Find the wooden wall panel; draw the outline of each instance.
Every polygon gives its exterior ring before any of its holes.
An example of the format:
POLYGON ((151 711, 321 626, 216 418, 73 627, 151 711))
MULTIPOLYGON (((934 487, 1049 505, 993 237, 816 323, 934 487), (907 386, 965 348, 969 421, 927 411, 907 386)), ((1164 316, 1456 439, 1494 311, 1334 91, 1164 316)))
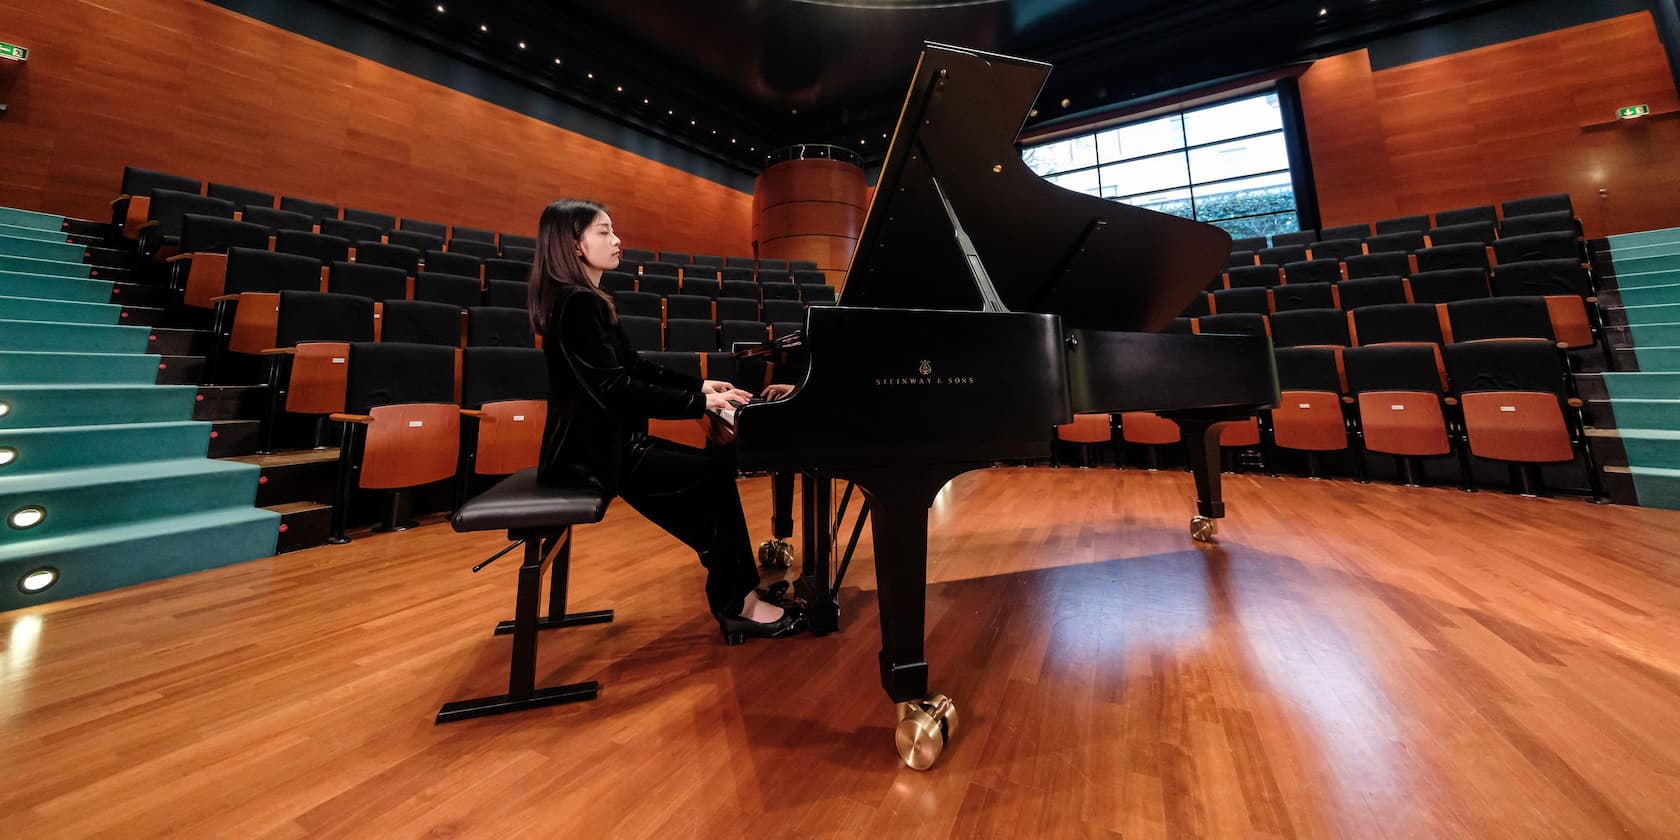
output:
POLYGON ((125 163, 399 215, 531 235, 543 205, 560 196, 583 196, 607 202, 626 246, 721 254, 750 253, 751 198, 742 192, 197 0, 0 0, 0 40, 31 47, 30 62, 0 82, 12 111, 0 119, 0 204, 81 217, 104 218, 125 163))
POLYGON ((855 248, 870 193, 861 167, 834 160, 792 160, 770 166, 757 180, 755 187, 753 232, 760 257, 812 260, 826 273, 830 284, 838 284, 843 278, 855 248))
POLYGON ((1363 50, 1318 62, 1302 78, 1302 92, 1323 223, 1333 225, 1488 203, 1537 194, 1568 191, 1590 237, 1680 224, 1680 103, 1650 14, 1638 13, 1372 73, 1363 50), (1654 117, 1628 122, 1615 121, 1615 108, 1631 104, 1650 104, 1654 117))

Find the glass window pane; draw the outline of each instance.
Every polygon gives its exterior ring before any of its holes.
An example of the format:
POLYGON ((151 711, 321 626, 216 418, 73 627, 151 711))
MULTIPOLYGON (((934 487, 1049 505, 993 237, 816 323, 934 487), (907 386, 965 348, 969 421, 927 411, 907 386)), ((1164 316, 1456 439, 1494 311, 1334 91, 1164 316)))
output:
POLYGON ((1095 138, 1091 134, 1029 148, 1023 151, 1023 159, 1036 175, 1044 175, 1093 165, 1097 162, 1095 138))
POLYGON ((1287 212, 1292 212, 1296 209, 1290 174, 1286 172, 1194 188, 1198 218, 1204 221, 1214 221, 1236 217, 1287 212))
POLYGON ((1193 146, 1225 139, 1274 130, 1282 130, 1281 112, 1276 94, 1272 93, 1213 106, 1189 113, 1184 116, 1184 130, 1188 144, 1193 146))
POLYGON ((1212 223, 1226 231, 1234 238, 1269 236, 1280 233, 1292 232, 1298 229, 1297 213, 1291 212, 1226 220, 1212 223))
POLYGON ((1187 188, 1141 195, 1131 196, 1118 200, 1137 207, 1186 218, 1193 218, 1191 194, 1187 188))
POLYGON ((1217 145, 1194 149, 1189 152, 1190 169, 1194 181, 1199 183, 1279 170, 1287 170, 1289 166, 1283 135, 1279 132, 1217 145))
POLYGON ((1096 135, 1100 162, 1107 163, 1175 150, 1184 147, 1183 121, 1181 115, 1175 114, 1171 116, 1116 128, 1096 135))
POLYGON ((1098 195, 1098 175, 1096 169, 1087 169, 1082 171, 1052 176, 1047 179, 1052 183, 1064 188, 1093 195, 1098 195))
POLYGON ((1189 174, 1186 168, 1186 158, 1181 152, 1103 166, 1100 171, 1105 196, 1131 195, 1189 185, 1189 174))

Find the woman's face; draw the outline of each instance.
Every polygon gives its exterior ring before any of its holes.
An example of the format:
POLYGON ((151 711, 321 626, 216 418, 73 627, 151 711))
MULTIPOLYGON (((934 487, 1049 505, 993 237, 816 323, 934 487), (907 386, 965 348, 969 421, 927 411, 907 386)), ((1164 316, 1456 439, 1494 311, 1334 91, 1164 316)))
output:
POLYGON ((602 271, 614 270, 619 266, 621 251, 621 242, 614 232, 611 218, 607 213, 603 212, 597 214, 579 238, 578 253, 586 266, 602 271))

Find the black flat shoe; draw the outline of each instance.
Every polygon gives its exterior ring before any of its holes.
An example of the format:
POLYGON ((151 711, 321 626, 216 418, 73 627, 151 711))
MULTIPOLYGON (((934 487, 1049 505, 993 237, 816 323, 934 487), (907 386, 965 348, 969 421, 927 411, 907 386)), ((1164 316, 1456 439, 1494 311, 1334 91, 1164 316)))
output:
POLYGON ((799 597, 789 581, 784 580, 775 582, 768 586, 755 590, 758 597, 762 601, 786 608, 791 607, 803 608, 805 604, 804 600, 799 597))
POLYGON ((783 616, 775 622, 765 623, 755 622, 742 617, 718 615, 717 619, 726 644, 731 646, 740 645, 748 638, 782 638, 802 633, 809 629, 807 620, 803 613, 796 609, 785 607, 783 616))

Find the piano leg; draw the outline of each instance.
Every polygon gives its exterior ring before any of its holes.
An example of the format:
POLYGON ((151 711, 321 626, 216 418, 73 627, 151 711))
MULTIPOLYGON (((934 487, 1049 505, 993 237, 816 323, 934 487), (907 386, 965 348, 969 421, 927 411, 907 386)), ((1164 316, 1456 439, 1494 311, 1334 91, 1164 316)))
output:
POLYGON ((829 476, 805 472, 801 474, 802 536, 801 573, 795 584, 797 594, 805 603, 807 618, 813 635, 820 636, 838 631, 838 606, 832 590, 831 554, 832 550, 831 527, 832 480, 829 476))
POLYGON ((787 471, 775 472, 772 477, 773 495, 773 514, 772 519, 773 539, 761 543, 758 550, 758 559, 762 566, 773 568, 791 568, 793 556, 792 547, 788 541, 793 532, 792 503, 794 488, 794 474, 787 471))
POLYGON ((1186 445, 1189 465, 1194 477, 1197 491, 1197 515, 1192 518, 1190 526, 1192 538, 1199 542, 1213 542, 1217 534, 1217 521, 1225 515, 1222 493, 1220 434, 1226 424, 1243 418, 1194 413, 1182 414, 1162 413, 1166 417, 1173 420, 1181 427, 1186 445))

